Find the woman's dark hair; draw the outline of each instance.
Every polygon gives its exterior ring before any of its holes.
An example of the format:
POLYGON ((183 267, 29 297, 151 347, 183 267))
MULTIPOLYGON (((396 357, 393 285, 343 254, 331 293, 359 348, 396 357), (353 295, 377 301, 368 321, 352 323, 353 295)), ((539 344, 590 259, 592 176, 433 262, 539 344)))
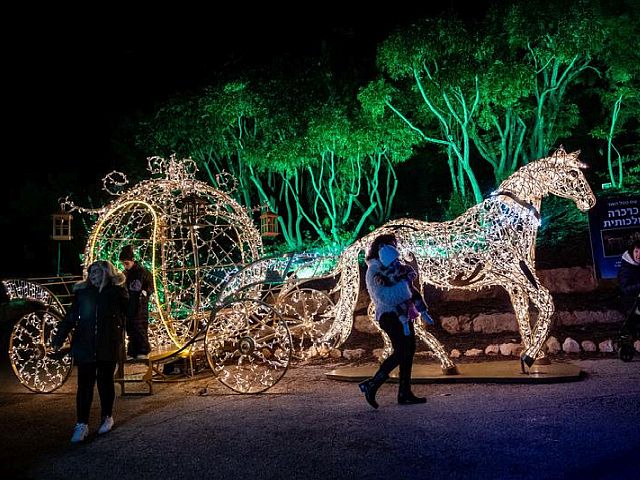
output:
POLYGON ((627 251, 628 251, 629 255, 633 256, 633 252, 636 248, 640 248, 640 239, 635 239, 630 245, 627 251))
POLYGON ((366 260, 370 260, 378 257, 380 248, 384 245, 388 245, 397 246, 397 240, 394 234, 382 234, 374 239, 370 247, 366 256, 366 260))

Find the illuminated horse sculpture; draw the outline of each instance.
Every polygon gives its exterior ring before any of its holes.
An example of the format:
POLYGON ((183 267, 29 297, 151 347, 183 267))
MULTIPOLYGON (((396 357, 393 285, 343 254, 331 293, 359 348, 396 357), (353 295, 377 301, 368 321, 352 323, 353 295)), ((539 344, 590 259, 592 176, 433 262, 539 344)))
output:
MULTIPOLYGON (((349 337, 360 284, 358 262, 359 253, 367 250, 374 238, 382 234, 393 233, 398 240, 398 247, 405 259, 415 256, 421 281, 445 289, 460 289, 473 290, 496 285, 506 288, 513 306, 524 348, 521 355, 522 369, 526 365, 530 367, 538 356, 549 333, 551 317, 554 311, 553 298, 536 276, 534 264, 535 239, 540 222, 540 205, 543 197, 552 194, 573 200, 581 211, 585 211, 595 205, 595 197, 582 172, 586 165, 578 160, 579 151, 568 154, 561 147, 553 156, 534 161, 521 168, 500 184, 499 188, 480 204, 474 206, 452 221, 432 223, 411 219, 403 219, 391 221, 356 242, 344 251, 338 262, 340 299, 335 307, 335 322, 324 338, 340 344, 349 337), (537 321, 531 326, 529 316, 529 302, 539 311, 537 321)), ((440 360, 444 373, 456 373, 456 368, 439 341, 423 327, 422 322, 416 322, 417 334, 440 360)), ((385 344, 384 356, 391 352, 390 341, 382 331, 385 344)), ((369 314, 376 327, 371 304, 369 314)))

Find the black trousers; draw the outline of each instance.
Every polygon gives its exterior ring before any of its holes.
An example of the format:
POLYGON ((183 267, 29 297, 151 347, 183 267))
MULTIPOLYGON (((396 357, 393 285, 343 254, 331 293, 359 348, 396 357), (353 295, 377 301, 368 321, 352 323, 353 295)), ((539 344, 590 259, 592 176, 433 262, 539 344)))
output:
POLYGON ((97 384, 101 407, 101 417, 112 416, 113 405, 115 398, 114 373, 116 368, 116 362, 101 361, 78 364, 78 379, 76 400, 77 414, 77 422, 80 423, 88 424, 91 406, 93 400, 94 386, 97 384))
POLYGON ((148 318, 138 317, 135 318, 127 318, 126 325, 126 329, 128 340, 127 353, 131 356, 135 356, 139 354, 150 354, 150 344, 148 338, 148 318))
POLYGON ((381 317, 379 322, 381 327, 387 334, 390 338, 394 352, 382 362, 379 371, 389 375, 393 369, 399 366, 399 379, 401 388, 405 388, 409 386, 411 382, 411 375, 413 360, 416 348, 415 332, 413 322, 409 322, 410 333, 409 337, 404 335, 402 324, 399 319, 397 313, 384 313, 381 317))

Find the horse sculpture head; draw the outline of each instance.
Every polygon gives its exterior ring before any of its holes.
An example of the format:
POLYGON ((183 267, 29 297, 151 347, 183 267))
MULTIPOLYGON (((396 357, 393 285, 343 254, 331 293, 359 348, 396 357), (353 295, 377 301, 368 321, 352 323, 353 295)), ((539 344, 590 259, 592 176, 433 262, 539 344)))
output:
POLYGON ((589 167, 586 164, 578 160, 579 150, 571 153, 566 153, 561 146, 553 155, 540 161, 543 165, 543 171, 540 172, 548 192, 561 197, 573 200, 581 211, 587 211, 595 205, 596 199, 594 194, 584 175, 583 170, 589 167))

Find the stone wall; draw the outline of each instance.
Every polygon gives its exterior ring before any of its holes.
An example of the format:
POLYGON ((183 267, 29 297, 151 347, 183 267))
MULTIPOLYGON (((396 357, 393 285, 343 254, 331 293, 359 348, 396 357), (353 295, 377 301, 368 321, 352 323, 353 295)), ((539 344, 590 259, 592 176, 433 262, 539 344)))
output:
MULTIPOLYGON (((449 334, 472 333, 491 334, 505 332, 517 332, 516 318, 504 291, 500 286, 477 291, 461 290, 438 291, 438 321, 449 334), (480 311, 474 313, 450 314, 447 305, 462 302, 473 311, 474 302, 483 301, 483 305, 491 305, 491 311, 480 311), (506 311, 492 311, 500 308, 506 311)), ((554 294, 579 293, 592 292, 598 289, 598 283, 591 267, 572 267, 562 269, 538 270, 537 274, 542 284, 554 294)), ((610 324, 624 321, 624 315, 612 305, 608 308, 600 305, 591 310, 585 310, 583 306, 574 310, 563 310, 557 306, 553 319, 555 326, 572 326, 590 324, 610 324)), ((356 329, 370 330, 366 325, 365 317, 369 299, 366 289, 362 287, 356 309, 356 329)), ((536 311, 532 310, 531 315, 535 321, 536 311)))
MULTIPOLYGON (((546 346, 547 353, 614 352, 613 343, 618 330, 625 317, 616 307, 616 283, 608 283, 604 287, 609 294, 598 302, 597 298, 603 289, 603 282, 597 282, 592 267, 573 267, 562 269, 538 270, 537 274, 542 284, 551 291, 554 298, 563 297, 563 302, 556 301, 556 310, 552 318, 552 330, 546 346), (580 330, 581 342, 574 339, 576 329, 580 330), (569 301, 575 297, 587 299, 581 303, 569 301)), ((453 348, 450 353, 453 357, 487 355, 518 355, 521 349, 515 315, 504 289, 498 287, 477 291, 454 290, 437 292, 437 301, 432 311, 439 327, 452 337, 446 344, 456 345, 456 338, 465 339, 465 343, 476 343, 471 347, 460 350, 453 348), (505 337, 511 337, 510 341, 505 341, 505 337)), ((361 290, 354 320, 354 330, 367 336, 380 334, 366 315, 369 298, 364 285, 361 290)), ((532 308, 530 312, 534 323, 537 312, 532 308)), ((634 345, 640 350, 640 341, 634 345)), ((381 352, 374 350, 374 357, 381 352)))
MULTIPOLYGON (((592 267, 572 267, 568 268, 554 269, 536 271, 538 277, 541 283, 553 293, 587 292, 592 291, 598 288, 598 284, 593 271, 592 267)), ((500 287, 493 287, 477 291, 465 290, 451 290, 442 292, 442 300, 447 301, 468 301, 485 298, 494 298, 502 294, 505 291, 500 287)))

